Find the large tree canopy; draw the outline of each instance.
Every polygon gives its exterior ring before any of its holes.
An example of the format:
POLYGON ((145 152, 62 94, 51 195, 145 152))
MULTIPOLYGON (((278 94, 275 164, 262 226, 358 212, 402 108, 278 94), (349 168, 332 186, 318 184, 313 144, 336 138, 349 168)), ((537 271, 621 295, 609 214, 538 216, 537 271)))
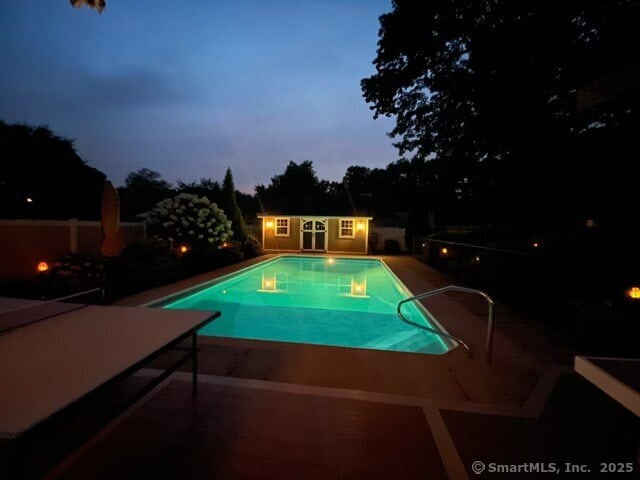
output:
POLYGON ((105 175, 101 172, 89 166, 77 155, 72 141, 57 136, 46 127, 33 127, 19 124, 10 125, 0 121, 0 218, 70 219, 75 218, 96 220, 100 218, 102 191, 105 175))
MULTIPOLYGON (((637 98, 627 95, 622 102, 606 102, 584 111, 576 110, 576 93, 595 78, 637 56, 638 38, 633 24, 638 20, 638 9, 631 0, 571 0, 560 2, 533 0, 440 0, 425 2, 394 0, 392 12, 381 16, 375 74, 362 81, 363 93, 376 115, 395 116, 397 125, 389 134, 396 138, 399 154, 432 163, 432 168, 424 170, 431 176, 422 183, 432 183, 429 190, 446 194, 440 201, 440 208, 448 199, 462 198, 482 200, 485 218, 476 218, 477 222, 497 218, 506 223, 539 217, 547 218, 572 202, 583 203, 588 199, 567 198, 567 194, 576 187, 576 171, 581 171, 608 147, 593 149, 593 138, 608 146, 613 162, 620 161, 619 148, 625 143, 624 136, 638 126, 637 98)), ((611 190, 617 190, 614 182, 603 186, 611 190)))
MULTIPOLYGON (((629 28, 629 12, 620 5, 636 3, 631 1, 599 1, 571 0, 562 2, 526 0, 516 2, 505 0, 445 0, 426 2, 394 0, 393 11, 380 17, 380 37, 375 65, 377 73, 361 82, 365 97, 372 105, 376 115, 396 115, 397 123, 391 135, 401 137, 397 145, 402 155, 408 153, 424 158, 432 156, 465 155, 476 160, 508 154, 549 135, 553 138, 579 130, 580 124, 573 121, 576 90, 605 65, 616 64, 636 47, 635 30, 629 28)), ((610 116, 604 116, 598 120, 606 121, 610 116)), ((588 118, 591 127, 594 118, 588 118)))
POLYGON ((71 5, 75 8, 79 8, 85 5, 89 6, 91 8, 97 10, 100 14, 106 7, 106 0, 70 0, 71 5))
POLYGON ((160 173, 146 168, 142 168, 128 174, 125 180, 125 185, 119 188, 119 192, 122 206, 122 215, 123 219, 135 221, 139 220, 138 216, 148 211, 159 202, 174 195, 175 191, 173 187, 170 183, 163 179, 160 173))
POLYGON ((272 177, 270 185, 257 185, 255 189, 257 198, 263 212, 273 213, 319 215, 342 214, 353 213, 355 208, 341 183, 319 180, 311 161, 304 161, 298 164, 292 161, 287 165, 285 173, 272 177))

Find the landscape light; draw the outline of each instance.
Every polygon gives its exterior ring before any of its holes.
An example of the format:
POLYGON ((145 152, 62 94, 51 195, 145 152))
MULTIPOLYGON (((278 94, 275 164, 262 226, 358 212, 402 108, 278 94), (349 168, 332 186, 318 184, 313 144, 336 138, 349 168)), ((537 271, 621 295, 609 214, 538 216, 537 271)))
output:
POLYGON ((186 245, 180 245, 179 248, 179 252, 182 254, 184 254, 188 252, 189 251, 189 247, 186 245))
POLYGON ((49 270, 49 265, 48 263, 44 261, 40 261, 37 265, 36 270, 41 273, 49 270))
POLYGON ((629 288, 626 293, 629 298, 633 300, 640 300, 640 287, 636 286, 632 286, 634 287, 629 288))
POLYGON ((540 243, 536 241, 533 241, 535 242, 531 242, 533 243, 531 244, 533 248, 538 248, 540 247, 540 243))
POLYGON ((448 255, 449 252, 447 247, 442 247, 440 251, 441 255, 445 256, 448 255))
POLYGON ((227 244, 229 243, 225 242, 222 244, 223 248, 225 248, 229 245, 227 244))
POLYGON ((33 201, 34 200, 30 197, 26 197, 26 202, 28 203, 32 203, 33 201))
POLYGON ((477 255, 474 258, 474 262, 478 263, 479 261, 480 263, 480 257, 481 256, 477 255))

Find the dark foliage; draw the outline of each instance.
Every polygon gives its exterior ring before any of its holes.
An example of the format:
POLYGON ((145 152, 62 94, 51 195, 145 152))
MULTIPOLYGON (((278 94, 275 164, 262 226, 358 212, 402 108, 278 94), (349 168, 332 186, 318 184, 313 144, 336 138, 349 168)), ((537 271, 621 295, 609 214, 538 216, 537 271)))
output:
POLYGON ((253 235, 248 235, 243 245, 243 254, 245 259, 253 258, 258 256, 262 254, 262 250, 260 241, 253 235))
POLYGON ((237 200, 235 187, 232 174, 231 169, 227 168, 223 182, 221 204, 219 204, 227 216, 232 222, 232 229, 234 238, 240 242, 244 242, 248 234, 247 227, 237 200))
POLYGON ((76 153, 72 141, 56 136, 47 127, 33 127, 25 125, 10 125, 0 121, 0 218, 19 218, 62 219, 75 218, 91 220, 99 219, 103 184, 106 177, 103 173, 87 165, 76 153))
POLYGON ((105 264, 105 288, 109 299, 118 298, 174 281, 180 278, 182 274, 182 268, 180 262, 175 253, 170 250, 166 244, 159 242, 143 242, 129 245, 123 249, 122 253, 117 257, 109 259, 105 264))
POLYGON ((163 179, 160 173, 146 168, 143 168, 136 171, 129 173, 125 180, 125 186, 118 189, 121 202, 121 216, 123 220, 140 221, 139 215, 148 212, 157 203, 167 198, 171 197, 175 194, 175 190, 171 184, 163 179))
POLYGON ((343 185, 337 182, 330 182, 318 179, 311 161, 304 161, 299 164, 290 161, 283 174, 272 177, 271 182, 268 186, 260 185, 256 186, 256 194, 262 211, 270 213, 337 215, 353 214, 355 209, 343 185))
POLYGON ((384 241, 384 253, 387 254, 397 254, 401 252, 400 244, 397 240, 393 239, 388 239, 384 241))
MULTIPOLYGON (((554 232, 596 215, 605 223, 616 222, 618 213, 629 213, 631 181, 638 174, 637 162, 629 163, 626 151, 633 146, 639 123, 637 86, 622 91, 600 92, 601 100, 593 108, 577 109, 576 97, 594 80, 621 70, 627 77, 638 70, 636 58, 638 8, 633 1, 577 1, 558 2, 528 0, 516 2, 486 0, 419 2, 396 0, 390 13, 382 15, 375 74, 362 81, 363 93, 377 115, 395 116, 397 124, 391 133, 401 154, 410 157, 413 187, 405 191, 417 202, 436 212, 441 223, 500 224, 522 229, 547 229, 554 232)), ((608 84, 626 83, 615 76, 608 84)))
POLYGON ((187 253, 181 259, 185 274, 190 275, 200 273, 236 263, 243 259, 243 253, 240 247, 235 245, 219 249, 215 248, 209 248, 201 247, 196 245, 187 253))

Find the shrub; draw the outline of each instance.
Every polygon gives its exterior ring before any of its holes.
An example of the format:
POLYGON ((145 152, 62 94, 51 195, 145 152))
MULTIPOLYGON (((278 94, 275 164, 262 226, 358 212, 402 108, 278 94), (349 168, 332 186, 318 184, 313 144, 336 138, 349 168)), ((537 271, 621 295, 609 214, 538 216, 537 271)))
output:
POLYGON ((86 255, 74 253, 59 258, 56 262, 51 264, 50 269, 37 275, 39 281, 44 291, 50 292, 54 295, 64 295, 79 291, 91 289, 101 285, 103 277, 103 265, 100 261, 86 255))
POLYGON ((217 249, 203 248, 195 248, 191 250, 182 257, 182 263, 186 274, 191 275, 215 269, 224 266, 239 262, 243 259, 243 253, 238 246, 232 245, 226 247, 217 249))
POLYGON ((179 259, 170 249, 167 244, 157 241, 149 241, 131 244, 125 247, 119 256, 109 259, 105 264, 106 279, 105 284, 107 295, 110 299, 128 295, 174 281, 181 277, 181 267, 179 259))
POLYGON ((185 193, 181 193, 174 197, 161 201, 149 212, 145 215, 150 233, 157 239, 164 240, 171 245, 186 244, 193 250, 206 250, 207 247, 212 249, 221 245, 232 237, 231 223, 221 209, 207 198, 185 193))
POLYGON ((384 241, 384 253, 387 254, 396 254, 400 253, 400 244, 397 240, 393 239, 389 239, 384 241))
POLYGON ((261 244, 258 240, 254 235, 248 235, 243 245, 244 258, 253 258, 258 256, 262 254, 261 244))
POLYGON ((230 246, 232 247, 223 248, 217 251, 215 256, 216 266, 217 267, 230 265, 242 261, 244 257, 243 251, 241 250, 239 246, 230 246))

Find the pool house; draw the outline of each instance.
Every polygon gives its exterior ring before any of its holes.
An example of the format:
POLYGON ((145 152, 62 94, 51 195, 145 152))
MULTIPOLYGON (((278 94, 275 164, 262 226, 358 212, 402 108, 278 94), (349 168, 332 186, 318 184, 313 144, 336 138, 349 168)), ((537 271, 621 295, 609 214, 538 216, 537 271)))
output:
POLYGON ((282 215, 265 214, 257 216, 262 220, 262 248, 268 252, 317 252, 351 254, 366 254, 368 250, 369 223, 372 217, 360 216, 323 216, 301 215, 282 215))

